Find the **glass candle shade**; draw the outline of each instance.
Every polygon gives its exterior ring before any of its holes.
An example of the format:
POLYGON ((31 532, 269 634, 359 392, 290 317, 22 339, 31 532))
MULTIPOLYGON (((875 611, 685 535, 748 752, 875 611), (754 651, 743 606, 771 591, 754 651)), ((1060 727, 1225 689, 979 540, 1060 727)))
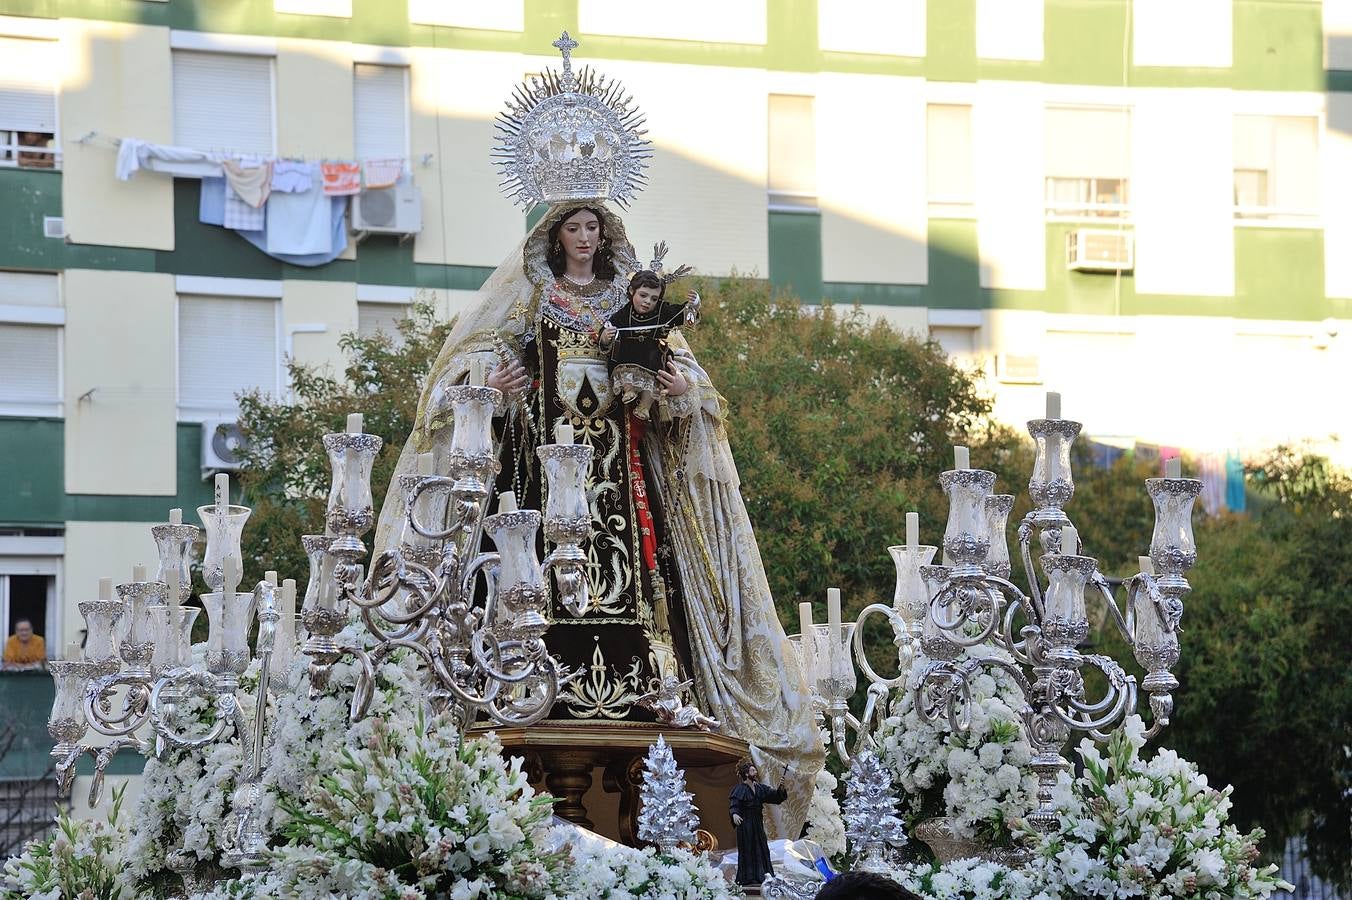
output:
POLYGON ((170 604, 163 607, 151 607, 156 631, 155 647, 152 659, 152 668, 159 671, 176 666, 192 666, 191 632, 201 609, 170 604))
POLYGON ((811 629, 812 648, 809 652, 813 660, 813 677, 809 682, 813 688, 814 693, 828 703, 835 701, 844 701, 854 694, 856 686, 856 677, 851 652, 855 623, 842 623, 840 627, 840 643, 834 646, 831 636, 831 626, 827 624, 814 624, 811 629))
POLYGON ((1196 564, 1196 549, 1191 518, 1193 505, 1201 490, 1201 480, 1182 478, 1153 478, 1146 481, 1147 491, 1154 505, 1156 517, 1149 554, 1158 573, 1162 575, 1182 575, 1196 564))
POLYGON ((913 635, 918 635, 928 604, 928 597, 924 583, 920 575, 920 568, 930 565, 937 551, 937 547, 924 545, 918 546, 896 545, 888 548, 896 569, 896 582, 892 607, 901 615, 913 635))
POLYGON ((326 535, 302 535, 303 548, 309 562, 309 573, 301 609, 317 608, 322 582, 325 577, 323 564, 327 549, 331 546, 333 539, 326 535))
POLYGON ((984 499, 984 512, 989 549, 985 560, 984 567, 987 573, 1002 578, 1008 579, 1012 573, 1007 536, 1007 524, 1015 499, 1013 495, 997 495, 991 494, 984 499))
POLYGON ((1032 475, 1029 482, 1029 492, 1037 510, 1060 509, 1073 497, 1074 487, 1070 457, 1071 447, 1081 428, 1081 423, 1060 419, 1037 419, 1029 422, 1027 428, 1035 443, 1035 458, 1032 475))
POLYGON ((919 572, 925 587, 926 597, 926 606, 921 625, 921 651, 924 656, 932 660, 951 660, 959 655, 961 648, 938 625, 935 619, 934 604, 942 599, 941 595, 948 589, 951 571, 949 567, 928 565, 920 567, 919 572))
MULTIPOLYGON (((438 533, 446 531, 450 518, 452 492, 449 484, 432 485, 418 492, 412 503, 412 518, 424 532, 438 533)), ((402 518, 399 548, 405 559, 433 569, 440 562, 445 540, 426 537, 414 528, 407 515, 402 518)), ((420 485, 434 476, 405 474, 398 477, 398 490, 405 499, 405 509, 408 510, 407 500, 420 485)))
POLYGON ((453 424, 449 447, 449 471, 457 478, 464 467, 478 468, 488 459, 496 459, 492 444, 492 419, 502 402, 503 394, 498 389, 473 385, 456 385, 446 389, 443 402, 449 409, 453 424))
POLYGON ((1166 671, 1178 662, 1180 654, 1179 642, 1176 631, 1182 612, 1182 601, 1178 597, 1161 593, 1158 589, 1149 590, 1153 580, 1146 576, 1138 585, 1132 596, 1134 625, 1133 646, 1134 654, 1138 662, 1147 672, 1166 671))
POLYGON ((1096 569, 1096 560, 1091 557, 1063 554, 1046 554, 1041 559, 1042 568, 1050 581, 1044 597, 1043 633, 1054 648, 1074 649, 1087 638, 1089 629, 1084 592, 1087 584, 1096 569))
POLYGON ((990 492, 996 480, 995 473, 983 470, 959 469, 943 472, 940 476, 940 483, 949 498, 950 508, 943 544, 945 565, 979 565, 984 561, 989 549, 984 499, 990 492))
POLYGON ((203 579, 212 591, 220 592, 224 585, 224 561, 228 556, 242 561, 241 539, 244 526, 253 511, 248 507, 233 505, 221 506, 204 506, 197 508, 206 536, 206 548, 203 561, 203 579))
POLYGON ((370 481, 374 461, 384 442, 379 436, 362 433, 339 432, 325 435, 323 441, 332 468, 332 478, 326 514, 327 529, 334 534, 363 534, 374 524, 374 512, 370 481))
POLYGON ((79 602, 78 608, 86 623, 86 635, 85 658, 96 666, 99 674, 109 674, 118 670, 118 631, 121 619, 126 610, 125 602, 117 600, 94 600, 79 602))
POLYGON ((545 473, 548 487, 544 513, 546 537, 556 543, 582 543, 590 529, 591 515, 586 492, 586 480, 593 453, 591 446, 586 444, 551 444, 538 447, 537 453, 545 473))
POLYGON ((515 510, 485 517, 484 528, 499 552, 500 566, 498 582, 499 624, 506 624, 500 635, 509 639, 533 640, 542 636, 549 624, 544 614, 547 597, 543 573, 537 551, 536 537, 540 526, 540 513, 533 510, 515 510))
POLYGON ((86 684, 95 673, 96 663, 81 660, 49 661, 48 669, 55 683, 55 695, 48 722, 48 731, 53 740, 63 743, 73 743, 80 740, 87 731, 83 702, 86 684))
POLYGON ((191 566, 194 546, 202 531, 198 527, 186 524, 160 524, 151 529, 157 547, 159 566, 155 580, 168 584, 170 580, 169 573, 177 570, 179 577, 179 602, 187 600, 192 594, 191 566))
POLYGON ((229 595, 219 592, 214 592, 200 595, 209 620, 209 629, 207 647, 209 653, 227 653, 237 661, 247 661, 249 653, 247 638, 253 615, 255 598, 253 592, 235 592, 229 595))
POLYGON ((168 590, 167 585, 159 582, 134 582, 116 585, 116 590, 124 605, 122 636, 120 654, 123 661, 130 668, 143 672, 147 671, 153 656, 156 633, 155 619, 158 615, 153 608, 165 606, 168 590))

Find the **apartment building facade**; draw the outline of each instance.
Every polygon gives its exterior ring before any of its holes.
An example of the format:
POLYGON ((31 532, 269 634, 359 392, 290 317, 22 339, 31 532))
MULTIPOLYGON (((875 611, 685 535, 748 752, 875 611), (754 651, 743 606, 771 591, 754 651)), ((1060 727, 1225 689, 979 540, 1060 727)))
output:
POLYGON ((1039 414, 1044 390, 1060 390, 1066 414, 1104 440, 1172 445, 1203 453, 1250 452, 1283 441, 1312 440, 1349 460, 1330 439, 1352 423, 1336 392, 1352 370, 1352 0, 691 0, 678 6, 635 0, 241 0, 228 4, 166 0, 0 0, 0 621, 32 618, 54 654, 81 632, 76 604, 135 561, 154 561, 148 526, 206 501, 216 425, 233 421, 237 392, 254 387, 286 395, 285 359, 341 368, 340 335, 384 327, 422 290, 452 315, 525 232, 526 218, 500 196, 490 158, 494 118, 514 82, 558 60, 550 45, 565 28, 582 44, 575 56, 623 80, 647 114, 656 151, 650 183, 625 219, 640 250, 660 239, 705 275, 763 275, 810 301, 849 303, 938 341, 964 363, 982 369, 1000 416, 1015 423, 1039 414), (400 159, 399 198, 417 208, 417 218, 376 221, 379 198, 358 194, 337 225, 342 240, 330 262, 295 261, 208 220, 204 180, 180 169, 116 174, 127 141, 292 161, 400 159))

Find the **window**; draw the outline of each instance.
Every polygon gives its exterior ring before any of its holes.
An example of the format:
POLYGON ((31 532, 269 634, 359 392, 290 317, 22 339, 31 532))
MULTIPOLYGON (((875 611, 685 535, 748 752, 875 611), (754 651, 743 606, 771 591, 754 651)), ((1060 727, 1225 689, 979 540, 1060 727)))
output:
POLYGON ((173 107, 175 144, 192 149, 272 156, 275 152, 272 72, 274 60, 266 56, 204 52, 174 49, 173 53, 173 107))
POLYGON ((1319 207, 1318 183, 1319 176, 1318 121, 1316 117, 1237 115, 1234 122, 1234 202, 1236 219, 1305 220, 1316 218, 1319 207))
POLYGON ((404 67, 364 64, 355 64, 354 69, 354 89, 355 145, 358 159, 407 159, 409 154, 408 101, 408 69, 404 67))
POLYGON ((814 100, 811 96, 787 95, 770 95, 768 134, 769 143, 768 176, 769 203, 771 208, 794 210, 815 210, 817 206, 814 100))
MULTIPOLYGON (((26 620, 31 626, 33 634, 44 639, 46 659, 56 658, 61 650, 49 636, 55 633, 55 576, 47 574, 5 574, 0 571, 0 621, 5 629, 2 641, 14 634, 16 623, 26 620)), ((0 568, 9 568, 9 563, 0 563, 0 568)))
POLYGON ((0 412, 24 415, 60 415, 62 398, 61 361, 61 326, 64 322, 64 312, 60 306, 57 275, 0 271, 0 412))
POLYGON ((410 23, 490 30, 522 31, 524 27, 524 0, 497 0, 489 4, 482 0, 407 0, 410 23))
POLYGON ((1129 214, 1130 136, 1130 113, 1127 109, 1048 108, 1046 112, 1046 208, 1048 215, 1081 218, 1127 218, 1129 214))
MULTIPOLYGON (((758 45, 767 43, 767 0, 684 0, 676 10, 669 4, 643 0, 577 0, 578 33, 585 35, 607 35, 629 38, 635 37, 706 42, 740 43, 758 45)), ((488 7, 496 5, 473 0, 473 5, 488 7)))
POLYGON ((59 70, 58 43, 52 40, 0 36, 0 166, 36 169, 53 169, 61 167, 57 138, 56 74, 59 70))
POLYGON ((927 193, 930 215, 971 214, 974 199, 974 168, 972 150, 972 130, 971 107, 966 105, 930 104, 926 108, 927 172, 927 193))
POLYGON ((370 338, 379 333, 383 333, 390 337, 396 345, 402 344, 403 340, 398 328, 398 323, 410 315, 411 309, 409 304, 402 302, 363 301, 358 303, 358 335, 363 338, 370 338))
POLYGON ((258 389, 275 397, 279 395, 282 375, 278 338, 280 303, 271 299, 184 295, 179 297, 178 340, 178 402, 181 418, 231 418, 238 412, 238 395, 249 390, 258 389))
POLYGON ((818 44, 821 50, 899 56, 922 57, 926 55, 926 0, 817 0, 818 44))

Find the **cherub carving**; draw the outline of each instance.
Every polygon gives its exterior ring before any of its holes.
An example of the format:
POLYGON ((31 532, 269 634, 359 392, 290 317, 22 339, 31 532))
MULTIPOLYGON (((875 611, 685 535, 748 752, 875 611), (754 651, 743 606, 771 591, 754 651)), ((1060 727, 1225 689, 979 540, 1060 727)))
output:
POLYGON ((692 684, 693 680, 680 681, 674 676, 669 674, 662 677, 658 687, 639 697, 636 704, 652 712, 664 724, 682 728, 695 728, 705 731, 715 731, 719 726, 719 721, 700 712, 695 706, 686 704, 682 698, 683 692, 692 684))

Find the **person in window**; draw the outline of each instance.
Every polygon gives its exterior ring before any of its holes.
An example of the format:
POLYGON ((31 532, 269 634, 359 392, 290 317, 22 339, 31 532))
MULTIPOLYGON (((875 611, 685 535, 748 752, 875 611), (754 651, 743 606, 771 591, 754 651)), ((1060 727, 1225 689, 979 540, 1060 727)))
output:
POLYGON ((45 152, 18 151, 17 160, 19 167, 28 168, 50 169, 54 168, 54 155, 49 149, 52 144, 52 135, 44 132, 20 131, 17 135, 17 142, 21 147, 44 148, 45 152))
POLYGON ((861 871, 852 871, 838 876, 823 886, 817 894, 817 900, 922 900, 919 896, 883 874, 861 871))
POLYGON ((740 781, 730 792, 730 816, 735 827, 738 849, 738 864, 736 880, 738 885, 761 884, 767 876, 774 875, 763 818, 763 804, 781 804, 789 797, 782 783, 774 789, 758 781, 758 769, 750 759, 739 762, 737 769, 740 781))
POLYGON ((3 653, 3 667, 8 670, 29 669, 40 668, 44 665, 46 657, 45 643, 43 637, 35 634, 31 621, 21 618, 14 625, 14 634, 10 636, 6 642, 3 653))

